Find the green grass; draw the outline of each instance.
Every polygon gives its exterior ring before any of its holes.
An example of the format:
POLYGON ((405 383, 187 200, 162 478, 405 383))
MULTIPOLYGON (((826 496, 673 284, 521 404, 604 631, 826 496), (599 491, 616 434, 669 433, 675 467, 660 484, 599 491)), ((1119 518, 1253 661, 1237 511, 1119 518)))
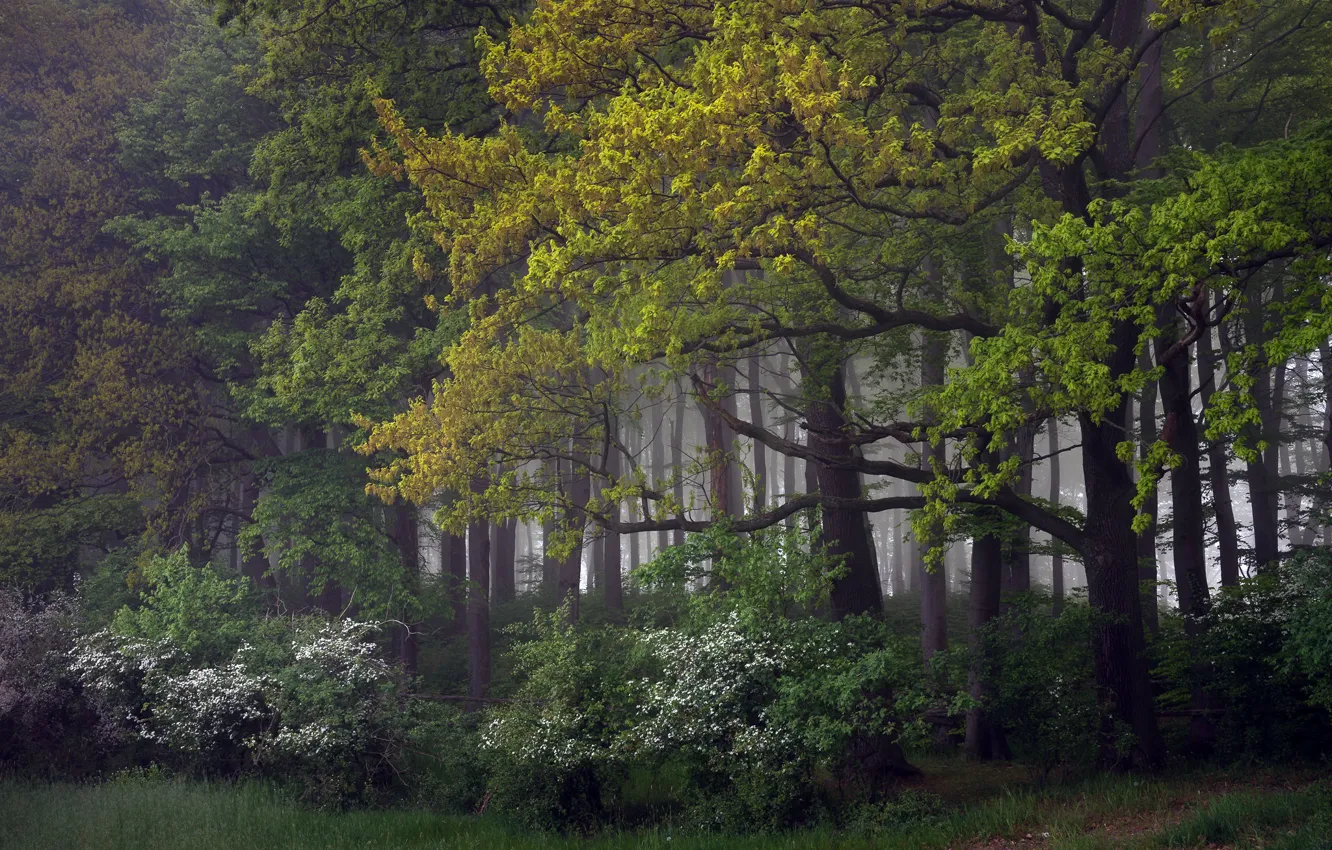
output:
MULTIPOLYGON (((1195 776, 1162 780, 1109 777, 1046 791, 990 787, 989 798, 973 801, 937 821, 868 834, 814 830, 771 835, 727 836, 674 833, 669 830, 611 834, 588 839, 525 833, 494 817, 452 817, 412 811, 321 812, 300 808, 260 785, 218 785, 160 780, 129 780, 86 786, 0 784, 0 849, 7 850, 369 850, 484 848, 488 850, 629 850, 824 850, 830 848, 889 850, 939 850, 968 847, 990 839, 1020 839, 1032 833, 1035 846, 1058 850, 1147 850, 1217 846, 1271 850, 1332 850, 1332 797, 1326 787, 1272 791, 1253 786, 1210 796, 1207 778, 1195 776), (1116 820, 1146 822, 1154 828, 1140 834, 1118 835, 1103 828, 1116 820)), ((967 766, 959 764, 949 769, 965 773, 967 766)))

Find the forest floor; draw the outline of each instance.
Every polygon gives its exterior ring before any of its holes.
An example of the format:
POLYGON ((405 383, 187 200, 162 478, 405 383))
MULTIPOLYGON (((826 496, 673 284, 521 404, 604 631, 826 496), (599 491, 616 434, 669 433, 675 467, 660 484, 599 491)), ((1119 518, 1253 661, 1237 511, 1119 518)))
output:
POLYGON ((822 850, 826 848, 889 850, 1152 850, 1156 848, 1202 848, 1232 850, 1332 850, 1332 784, 1310 771, 1193 772, 1153 779, 1122 776, 1037 788, 1023 768, 942 762, 930 765, 921 788, 949 802, 951 814, 870 832, 817 830, 753 836, 699 835, 665 829, 577 838, 525 833, 494 817, 448 817, 417 811, 318 812, 298 807, 263 787, 138 780, 79 786, 0 783, 0 847, 4 850, 385 850, 630 850, 822 850))

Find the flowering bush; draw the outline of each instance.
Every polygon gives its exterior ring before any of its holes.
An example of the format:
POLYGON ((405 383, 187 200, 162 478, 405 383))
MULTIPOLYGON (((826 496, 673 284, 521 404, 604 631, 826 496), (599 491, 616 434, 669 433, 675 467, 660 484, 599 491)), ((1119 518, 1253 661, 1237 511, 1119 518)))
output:
POLYGON ((49 774, 82 774, 97 768, 100 759, 115 750, 120 741, 116 724, 97 701, 88 699, 68 665, 79 621, 79 608, 74 598, 58 595, 43 599, 30 599, 14 588, 0 588, 0 763, 11 769, 33 770, 49 774))
POLYGON ((493 712, 483 740, 492 767, 495 802, 538 824, 592 826, 616 816, 614 794, 632 766, 659 773, 669 764, 685 773, 684 803, 695 825, 753 828, 780 827, 811 818, 832 802, 829 784, 847 791, 855 763, 872 763, 878 776, 857 776, 856 794, 878 791, 897 774, 914 772, 901 756, 900 743, 924 732, 918 717, 931 697, 922 690, 917 648, 893 640, 871 621, 748 621, 732 610, 709 622, 643 632, 626 629, 573 630, 557 618, 538 617, 535 638, 517 648, 520 672, 525 678, 518 701, 493 712))
POLYGON ((308 797, 322 803, 360 798, 391 778, 393 761, 402 742, 401 674, 375 656, 375 644, 367 638, 380 627, 376 623, 300 621, 290 624, 280 621, 256 632, 269 640, 242 644, 227 662, 213 666, 194 666, 189 655, 166 640, 146 640, 103 631, 83 640, 71 664, 85 686, 121 710, 131 732, 158 746, 158 759, 194 773, 231 775, 247 771, 299 781, 308 797), (275 639, 284 630, 286 640, 275 639))

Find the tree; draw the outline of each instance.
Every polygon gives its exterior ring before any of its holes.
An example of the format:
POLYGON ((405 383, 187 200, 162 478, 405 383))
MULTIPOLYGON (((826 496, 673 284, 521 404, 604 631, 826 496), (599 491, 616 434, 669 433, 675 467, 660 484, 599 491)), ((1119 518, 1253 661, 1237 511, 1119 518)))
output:
MULTIPOLYGON (((474 305, 472 326, 445 355, 453 371, 432 398, 377 428, 368 445, 408 452, 376 473, 383 486, 412 496, 446 485, 517 447, 553 445, 568 427, 571 398, 591 411, 607 398, 564 390, 589 366, 615 376, 628 362, 699 376, 705 365, 780 340, 812 352, 857 339, 887 345, 902 331, 969 332, 974 361, 915 405, 920 421, 848 422, 836 382, 805 381, 802 401, 812 440, 802 446, 716 410, 738 433, 820 466, 820 491, 732 524, 739 532, 769 524, 811 504, 829 513, 924 506, 916 527, 928 539, 948 530, 956 504, 999 506, 1078 549, 1087 568, 1091 604, 1099 611, 1094 642, 1097 678, 1113 706, 1103 730, 1102 760, 1120 761, 1118 728, 1133 732, 1131 762, 1154 767, 1163 757, 1143 648, 1135 537, 1136 506, 1154 486, 1169 447, 1152 446, 1135 485, 1125 399, 1149 380, 1137 364, 1137 347, 1156 332, 1156 308, 1189 294, 1197 281, 1250 268, 1322 243, 1290 232, 1268 247, 1214 228, 1244 214, 1217 195, 1187 189, 1151 208, 1116 202, 1133 176, 1135 128, 1129 105, 1139 67, 1165 38, 1210 16, 1229 25, 1243 10, 1213 3, 1171 4, 1148 19, 1140 2, 1106 0, 1080 15, 1057 6, 786 7, 763 0, 746 0, 661 14, 653 2, 609 11, 600 0, 541 3, 503 46, 482 36, 491 92, 513 115, 540 115, 553 144, 537 145, 513 123, 486 137, 418 131, 387 101, 380 115, 404 156, 381 152, 377 167, 419 185, 455 285, 468 294, 501 279, 504 287, 474 305), (1087 520, 1079 526, 1016 493, 1022 458, 997 453, 1015 434, 1054 415, 1077 420, 1087 489, 1087 520), (1004 293, 1009 306, 996 310, 993 286, 965 287, 967 244, 1002 211, 1035 222, 1022 251, 1031 281, 1004 293), (868 499, 824 486, 824 469, 898 477, 926 485, 922 497, 868 499), (888 438, 957 449, 927 471, 842 450, 888 438), (1189 221, 1205 239, 1174 231, 1178 255, 1155 237, 1127 263, 1123 227, 1147 220, 1164 229, 1189 221), (1232 242, 1245 261, 1219 267, 1206 238, 1232 242), (753 269, 742 286, 725 284, 727 274, 753 269), (555 310, 577 321, 542 321, 555 310), (1186 282, 1180 264, 1199 272, 1186 282)), ((665 495, 637 487, 623 493, 656 508, 640 524, 595 517, 624 531, 693 526, 665 495)), ((1316 211, 1287 192, 1278 201, 1300 222, 1316 211)), ((475 498, 459 515, 489 507, 475 498)), ((835 545, 854 546, 844 528, 835 545)), ((866 569, 853 555, 849 576, 866 569)))

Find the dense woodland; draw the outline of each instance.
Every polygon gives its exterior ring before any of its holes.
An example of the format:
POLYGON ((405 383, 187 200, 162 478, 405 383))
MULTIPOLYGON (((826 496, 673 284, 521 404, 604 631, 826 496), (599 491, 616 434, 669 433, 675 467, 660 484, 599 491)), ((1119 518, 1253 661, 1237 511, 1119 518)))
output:
POLYGON ((501 812, 540 828, 591 831, 660 821, 734 831, 865 822, 929 802, 912 790, 923 753, 1022 763, 1044 779, 1228 762, 1319 762, 1332 743, 1332 8, 1326 0, 498 0, 6 0, 0 10, 0 762, 10 775, 79 780, 133 770, 272 781, 321 806, 410 804, 501 812))

